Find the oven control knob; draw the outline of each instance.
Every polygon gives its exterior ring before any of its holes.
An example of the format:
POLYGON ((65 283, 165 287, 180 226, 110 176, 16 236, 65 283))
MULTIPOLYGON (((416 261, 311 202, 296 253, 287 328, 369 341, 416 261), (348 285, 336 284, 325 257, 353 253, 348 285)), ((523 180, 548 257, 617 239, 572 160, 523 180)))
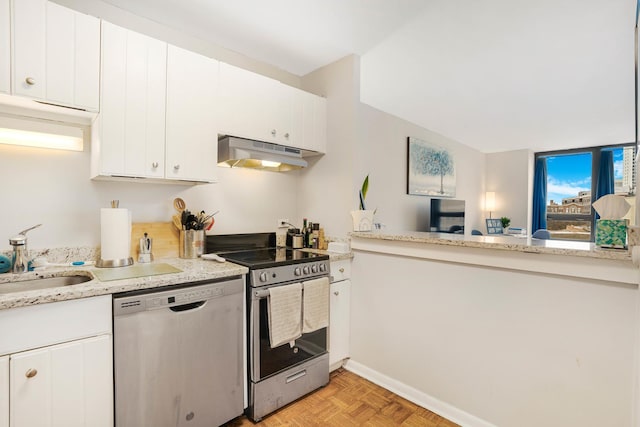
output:
POLYGON ((267 273, 265 272, 261 273, 260 272, 259 280, 262 282, 266 282, 268 278, 267 273))
POLYGON ((302 273, 301 269, 299 268, 301 267, 296 267, 294 270, 294 275, 296 276, 300 276, 302 273))
POLYGON ((309 274, 309 268, 308 266, 304 266, 303 268, 303 272, 305 275, 309 274))
POLYGON ((311 266, 311 272, 313 273, 317 273, 318 271, 318 266, 315 264, 311 266))
POLYGON ((320 263, 322 264, 319 264, 319 271, 321 272, 325 272, 326 270, 326 265, 324 263, 320 263))

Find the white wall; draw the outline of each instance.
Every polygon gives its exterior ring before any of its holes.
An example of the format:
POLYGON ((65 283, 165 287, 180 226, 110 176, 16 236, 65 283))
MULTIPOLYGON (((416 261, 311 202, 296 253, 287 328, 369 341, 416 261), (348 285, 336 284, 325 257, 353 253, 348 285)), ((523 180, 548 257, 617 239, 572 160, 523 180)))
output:
MULTIPOLYGON (((616 285, 594 280, 570 278, 363 252, 358 251, 353 259, 351 306, 351 360, 414 389, 426 399, 434 399, 457 408, 449 413, 462 419, 478 418, 496 426, 538 427, 543 426, 632 426, 634 351, 637 335, 637 286, 616 285)), ((464 425, 481 425, 478 421, 464 425)))
MULTIPOLYGON (((527 228, 531 218, 530 211, 532 202, 530 176, 530 168, 534 152, 528 150, 516 150, 507 152, 491 153, 486 155, 486 191, 494 191, 496 195, 496 207, 492 214, 493 219, 505 216, 511 218, 511 226, 527 228)), ((484 212, 487 218, 490 213, 484 212)))
POLYGON ((377 209, 375 220, 394 230, 427 230, 430 198, 406 195, 407 137, 412 136, 449 148, 455 156, 457 173, 457 198, 466 200, 466 229, 479 228, 482 223, 482 197, 484 189, 485 155, 450 139, 373 108, 359 101, 360 85, 359 57, 349 56, 303 77, 303 87, 313 92, 326 95, 328 104, 328 153, 313 166, 302 173, 302 189, 298 211, 328 225, 327 233, 331 236, 342 236, 352 230, 350 211, 358 208, 358 190, 368 173, 370 184, 366 202, 369 209, 377 209))
POLYGON ((219 182, 215 184, 192 186, 127 182, 91 181, 89 177, 89 147, 83 152, 75 152, 0 145, 0 174, 4 187, 2 193, 2 220, 0 226, 1 249, 10 249, 8 239, 29 226, 42 223, 42 227, 29 233, 29 244, 31 248, 75 246, 100 246, 100 208, 108 206, 111 199, 120 199, 120 207, 131 209, 133 222, 169 222, 175 212, 172 203, 175 197, 182 197, 192 211, 204 210, 211 213, 220 210, 211 234, 275 231, 277 218, 295 216, 298 187, 296 173, 284 174, 238 169, 218 168, 219 182))

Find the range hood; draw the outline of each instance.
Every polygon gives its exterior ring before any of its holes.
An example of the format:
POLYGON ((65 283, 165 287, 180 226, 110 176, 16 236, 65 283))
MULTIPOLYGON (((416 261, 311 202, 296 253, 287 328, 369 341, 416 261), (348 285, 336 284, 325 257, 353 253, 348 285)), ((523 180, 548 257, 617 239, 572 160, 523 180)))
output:
POLYGON ((301 149, 270 143, 230 136, 223 136, 218 143, 218 165, 226 167, 240 167, 258 169, 273 171, 287 171, 300 169, 307 166, 307 162, 302 157, 302 151, 301 149))

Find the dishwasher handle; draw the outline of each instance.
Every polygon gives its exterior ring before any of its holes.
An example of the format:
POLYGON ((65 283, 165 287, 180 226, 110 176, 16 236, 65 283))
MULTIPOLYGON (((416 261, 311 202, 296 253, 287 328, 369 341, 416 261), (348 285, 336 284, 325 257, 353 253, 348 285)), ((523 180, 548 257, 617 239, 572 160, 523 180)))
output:
POLYGON ((174 306, 169 307, 170 310, 174 312, 180 312, 192 310, 198 308, 202 306, 207 302, 205 301, 198 301, 196 302, 190 303, 182 305, 174 306))

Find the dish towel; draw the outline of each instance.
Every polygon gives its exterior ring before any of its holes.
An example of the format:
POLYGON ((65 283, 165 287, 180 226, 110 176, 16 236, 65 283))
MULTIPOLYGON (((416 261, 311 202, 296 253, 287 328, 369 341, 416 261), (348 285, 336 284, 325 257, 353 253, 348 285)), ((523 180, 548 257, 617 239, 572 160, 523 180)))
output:
POLYGON ((329 280, 326 276, 325 277, 305 282, 304 281, 303 306, 303 333, 309 333, 328 326, 329 320, 329 289, 330 291, 329 280))
POLYGON ((268 307, 269 335, 271 348, 277 347, 288 342, 292 346, 297 338, 301 337, 302 301, 302 283, 296 283, 294 284, 269 288, 268 307))

